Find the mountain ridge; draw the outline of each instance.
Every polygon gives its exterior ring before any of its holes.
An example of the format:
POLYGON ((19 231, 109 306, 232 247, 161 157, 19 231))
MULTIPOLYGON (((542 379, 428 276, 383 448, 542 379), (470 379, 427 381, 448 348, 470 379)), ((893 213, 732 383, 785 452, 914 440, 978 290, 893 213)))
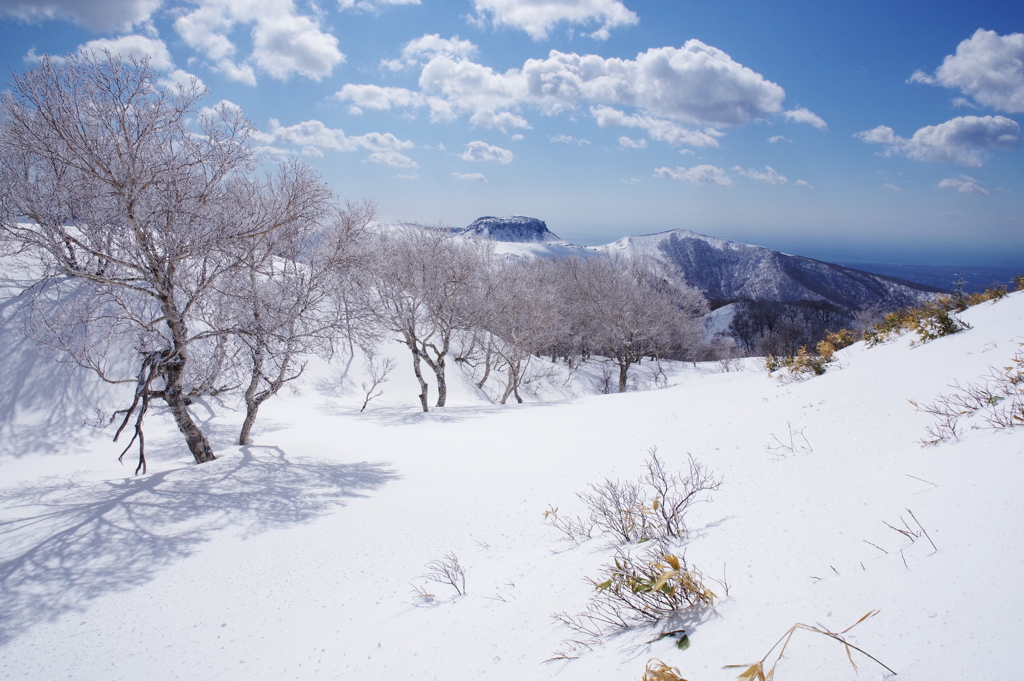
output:
POLYGON ((947 290, 883 274, 878 274, 802 256, 788 254, 761 246, 732 241, 679 228, 650 234, 630 235, 608 244, 586 247, 570 244, 551 232, 542 220, 521 216, 499 218, 485 216, 463 229, 452 229, 453 233, 476 238, 488 238, 496 242, 498 253, 522 257, 564 257, 575 253, 580 255, 619 254, 628 257, 647 256, 673 266, 689 284, 701 289, 714 307, 740 301, 802 302, 827 303, 848 312, 870 307, 896 308, 919 304, 947 290))

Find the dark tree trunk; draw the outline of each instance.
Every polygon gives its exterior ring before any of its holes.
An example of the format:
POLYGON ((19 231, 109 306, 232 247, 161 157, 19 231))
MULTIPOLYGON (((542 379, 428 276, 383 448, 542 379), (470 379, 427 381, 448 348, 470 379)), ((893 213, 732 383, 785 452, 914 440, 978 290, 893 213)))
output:
POLYGON ((415 375, 421 388, 421 392, 419 396, 423 412, 428 412, 428 394, 429 386, 423 378, 421 367, 421 357, 416 347, 410 347, 413 358, 413 366, 415 375))
POLYGON ((164 399, 168 405, 177 425, 185 440, 197 464, 204 463, 215 459, 211 446, 202 431, 194 421, 187 408, 187 401, 183 391, 183 372, 185 363, 182 354, 166 364, 163 372, 165 381, 164 399))
POLYGON ((620 360, 618 363, 619 369, 618 392, 623 393, 627 391, 627 382, 628 370, 630 363, 626 360, 620 360))

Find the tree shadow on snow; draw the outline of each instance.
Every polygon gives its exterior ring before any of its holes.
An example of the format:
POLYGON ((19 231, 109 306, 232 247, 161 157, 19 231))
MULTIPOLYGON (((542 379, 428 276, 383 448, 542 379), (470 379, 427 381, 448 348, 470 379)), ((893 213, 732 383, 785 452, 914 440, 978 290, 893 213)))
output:
POLYGON ((0 302, 0 451, 0 456, 22 456, 28 454, 64 452, 79 439, 83 430, 90 430, 86 424, 97 419, 96 405, 111 405, 111 399, 118 388, 103 383, 84 370, 63 365, 46 356, 40 345, 27 337, 22 328, 22 321, 16 298, 0 302))
POLYGON ((279 447, 241 447, 241 453, 206 464, 130 478, 93 483, 70 478, 50 478, 0 491, 0 592, 0 645, 37 623, 52 620, 66 612, 85 609, 89 601, 107 593, 146 583, 164 566, 189 555, 219 531, 232 527, 248 534, 303 523, 345 505, 350 498, 363 497, 399 476, 383 463, 344 463, 306 459, 291 459, 279 447))

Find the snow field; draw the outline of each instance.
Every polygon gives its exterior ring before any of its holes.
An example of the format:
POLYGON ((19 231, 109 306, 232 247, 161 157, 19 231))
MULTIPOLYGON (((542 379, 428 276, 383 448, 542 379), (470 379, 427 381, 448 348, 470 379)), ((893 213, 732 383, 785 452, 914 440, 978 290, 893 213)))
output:
MULTIPOLYGON (((972 330, 910 349, 907 336, 869 350, 858 344, 839 353, 841 367, 810 381, 782 384, 757 370, 718 374, 715 365, 672 366, 667 389, 599 396, 577 375, 575 400, 551 389, 543 401, 500 407, 486 401, 451 368, 449 406, 422 415, 405 355, 379 397, 360 415, 359 360, 352 363, 348 390, 337 385, 345 361, 311 363, 301 394, 281 395, 263 405, 250 447, 232 445, 243 414, 221 404, 195 410, 220 458, 197 468, 169 420, 154 414, 148 420, 150 474, 132 478, 133 465, 119 466, 110 430, 46 433, 37 427, 47 407, 9 417, 0 458, 0 679, 495 679, 639 679, 650 656, 676 666, 689 681, 736 678, 722 665, 755 662, 796 621, 842 630, 873 608, 882 611, 850 632, 850 639, 907 679, 984 679, 1016 673, 1015 645, 1024 635, 1024 593, 1015 574, 1023 563, 1022 431, 968 430, 962 441, 922 449, 918 441, 932 417, 916 412, 907 400, 931 401, 954 381, 974 381, 1010 359, 1024 333, 1024 294, 966 311, 972 330), (638 478, 648 448, 656 446, 670 470, 684 469, 688 452, 723 476, 722 488, 690 514, 686 558, 708 576, 728 582, 728 596, 690 633, 691 648, 679 652, 669 639, 650 644, 659 628, 626 631, 576 660, 545 662, 572 632, 550 618, 554 612, 582 612, 596 576, 614 553, 609 536, 572 546, 541 521, 550 504, 565 514, 585 512, 575 494, 606 478, 638 478), (466 569, 467 595, 422 579, 428 562, 453 551, 466 569), (917 528, 911 511, 931 538, 911 541, 882 524, 917 528), (788 438, 788 428, 802 435, 794 452, 766 448, 788 438), (432 603, 414 596, 412 583, 436 595, 432 603)), ((776 679, 883 679, 885 670, 857 653, 858 677, 836 642, 799 631, 778 666, 776 679)))

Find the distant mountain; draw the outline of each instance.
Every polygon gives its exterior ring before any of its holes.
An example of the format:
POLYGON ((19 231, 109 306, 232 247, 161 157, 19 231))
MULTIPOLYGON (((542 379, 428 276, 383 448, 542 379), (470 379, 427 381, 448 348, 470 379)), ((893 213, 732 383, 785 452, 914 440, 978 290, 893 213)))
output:
POLYGON ((484 216, 478 219, 465 228, 452 230, 454 234, 488 238, 501 242, 522 243, 566 243, 547 229, 545 221, 524 216, 498 217, 484 216))
POLYGON ((610 253, 643 254, 658 258, 677 267, 689 284, 702 290, 714 306, 736 301, 776 301, 781 302, 816 301, 827 302, 848 312, 872 305, 899 307, 921 303, 944 289, 799 256, 789 255, 763 247, 733 242, 680 229, 651 235, 631 236, 598 248, 610 253))
POLYGON ((467 227, 450 229, 452 233, 464 236, 493 239, 499 254, 523 257, 563 257, 569 255, 587 256, 602 253, 620 253, 627 256, 646 255, 670 264, 679 270, 687 283, 702 290, 713 307, 739 301, 807 302, 825 302, 849 313, 862 308, 876 305, 889 309, 922 303, 945 289, 799 256, 789 255, 763 247, 734 242, 681 229, 647 235, 629 236, 604 246, 582 247, 566 243, 548 230, 543 220, 521 216, 502 218, 483 216, 467 227))

